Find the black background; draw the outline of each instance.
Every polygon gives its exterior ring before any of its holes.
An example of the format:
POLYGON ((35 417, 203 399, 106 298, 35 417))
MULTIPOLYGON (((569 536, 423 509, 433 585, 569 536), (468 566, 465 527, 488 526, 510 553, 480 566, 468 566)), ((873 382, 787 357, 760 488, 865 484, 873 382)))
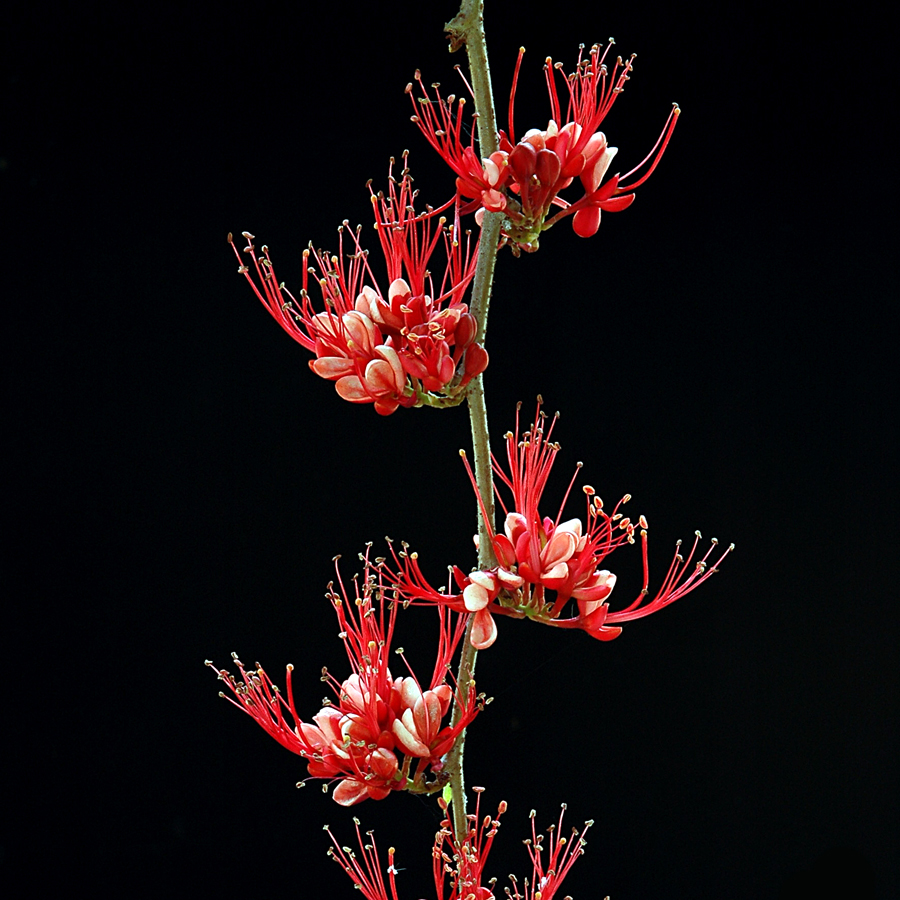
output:
MULTIPOLYGON (((1 870, 9 884, 89 886, 99 897, 201 891, 207 896, 352 896, 349 882, 326 857, 325 821, 349 844, 350 815, 313 787, 294 789, 306 767, 220 699, 205 656, 224 666, 232 650, 276 673, 293 661, 302 709, 313 715, 323 694, 320 666, 342 671, 342 652, 324 592, 336 553, 349 558, 386 534, 413 542, 435 580, 449 562, 470 566, 475 505, 456 450, 469 444, 465 411, 401 410, 389 418, 339 400, 238 278, 224 234, 249 229, 273 250, 280 278, 297 285, 304 245, 332 247, 341 220, 369 224, 368 178, 383 186, 389 156, 409 147, 418 187, 432 204, 449 197, 453 180, 411 123, 404 88, 415 69, 459 92, 440 27, 453 7, 374 3, 359 11, 341 5, 219 4, 214 10, 40 4, 7 20, 4 32, 2 185, 5 252, 11 516, 16 537, 7 540, 5 831, 1 870)), ((625 169, 644 156, 675 100, 685 111, 663 162, 626 213, 605 216, 598 235, 582 241, 565 222, 545 235, 538 255, 500 258, 488 337, 487 399, 495 438, 511 426, 516 400, 560 409, 558 487, 576 464, 608 503, 628 491, 651 522, 651 560, 660 578, 675 539, 698 529, 738 548, 714 580, 663 613, 629 625, 613 644, 508 620, 478 665, 479 687, 496 699, 469 733, 467 781, 486 786, 485 803, 510 802, 488 871, 524 875, 528 810, 546 825, 566 800, 572 825, 595 818, 587 853, 564 886, 576 898, 896 897, 896 532, 893 458, 895 293, 887 199, 896 186, 887 57, 879 54, 878 23, 858 7, 839 20, 793 19, 776 6, 678 7, 551 5, 527 14, 520 3, 488 0, 487 33, 502 122, 518 44, 528 46, 517 105, 517 129, 547 124, 542 58, 573 62, 577 45, 616 36, 621 53, 638 52, 634 76, 603 126, 625 169)), ((402 794, 352 810, 399 854, 402 899, 431 896, 429 848, 437 820, 433 804, 402 794)), ((431 671, 429 615, 409 612, 401 641, 420 671, 431 671)), ((639 582, 638 550, 611 558, 623 600, 639 582)))

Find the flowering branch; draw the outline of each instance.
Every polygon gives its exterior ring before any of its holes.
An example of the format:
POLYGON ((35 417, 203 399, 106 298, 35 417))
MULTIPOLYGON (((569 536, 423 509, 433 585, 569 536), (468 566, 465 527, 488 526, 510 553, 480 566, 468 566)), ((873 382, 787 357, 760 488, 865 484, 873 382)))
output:
MULTIPOLYGON (((363 574, 345 583, 338 568, 328 591, 350 667, 343 679, 321 671, 334 696, 305 721, 294 703, 291 665, 286 668, 283 693, 258 663, 250 669, 234 656, 237 674, 213 667, 226 689, 221 694, 281 744, 305 760, 309 777, 333 784, 332 799, 346 807, 400 793, 436 794, 444 815, 433 849, 436 894, 450 900, 492 900, 495 880, 484 883, 484 865, 506 804, 501 802, 497 817, 468 814, 463 767, 466 729, 488 702, 475 689, 476 654, 497 640, 497 614, 585 632, 601 642, 618 637, 622 624, 658 612, 709 579, 732 549, 699 548, 700 534, 683 555, 679 546, 657 592, 650 593, 647 519, 624 516, 628 494, 608 512, 590 484, 581 487, 587 501, 582 518, 564 516, 581 462, 552 517, 542 500, 559 447, 540 398, 531 428, 506 432, 506 462, 490 448, 483 378, 488 362, 485 337, 497 251, 507 245, 514 256, 538 250, 540 234, 569 215, 576 235, 590 238, 599 228, 601 212, 623 211, 657 166, 681 113, 675 104, 650 154, 622 176, 609 168, 617 153, 599 127, 631 75, 634 58, 610 57, 613 44, 581 47, 572 73, 547 57, 544 68, 551 113, 546 128, 531 128, 516 138, 514 103, 524 49, 519 50, 510 92, 507 131, 497 129, 483 22, 483 0, 462 0, 458 15, 445 26, 453 52, 465 45, 478 139, 462 123, 466 100, 426 87, 419 71, 408 88, 418 129, 457 175, 454 196, 438 208, 418 202, 405 151, 396 178, 392 158, 385 191, 369 189, 379 246, 373 257, 346 220, 339 229, 336 254, 310 246, 302 255, 302 288, 294 295, 277 279, 267 246, 233 247, 241 272, 273 319, 310 354, 309 368, 333 384, 341 399, 389 415, 401 408, 469 406, 473 459, 460 451, 476 496, 478 566, 467 574, 452 566, 456 588, 432 588, 406 544, 383 559, 362 554, 363 574), (410 605, 432 605, 439 625, 434 671, 429 680, 418 680, 401 648, 392 649, 397 613, 410 605), (613 610, 609 601, 617 580, 604 561, 615 549, 640 541, 643 585, 635 600, 613 610), (460 219, 472 212, 480 230, 476 250, 460 219), (409 674, 391 674, 392 652, 409 674), (449 673, 457 647, 461 647, 457 678, 449 673), (495 501, 503 513, 497 528, 495 501)), ((532 813, 531 876, 505 890, 510 900, 552 900, 573 862, 582 854, 586 830, 563 836, 561 816, 546 842, 535 832, 532 813)), ((361 857, 335 841, 331 853, 368 900, 398 900, 393 847, 383 874, 374 840, 365 842, 356 821, 361 857)))

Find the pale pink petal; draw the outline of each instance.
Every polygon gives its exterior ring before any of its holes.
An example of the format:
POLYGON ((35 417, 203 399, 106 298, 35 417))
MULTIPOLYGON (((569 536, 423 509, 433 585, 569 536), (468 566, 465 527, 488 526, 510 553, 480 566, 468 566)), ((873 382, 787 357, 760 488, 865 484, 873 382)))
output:
POLYGON ((483 571, 476 571, 469 574, 468 578, 472 583, 477 584, 484 588, 487 591, 492 591, 496 589, 496 582, 492 573, 483 571))
POLYGON ((574 518, 561 523, 555 530, 555 532, 568 532, 573 534, 577 538, 581 537, 582 533, 582 521, 578 518, 574 518))
POLYGON ((500 169, 496 163, 491 159, 487 158, 482 160, 484 168, 485 176, 487 181, 492 187, 496 185, 500 176, 500 169))
POLYGON ((441 718, 448 712, 453 696, 450 686, 446 684, 441 684, 434 688, 434 692, 440 701, 441 709, 441 718))
POLYGON ((532 128, 527 131, 519 143, 529 142, 536 150, 545 149, 546 142, 544 133, 538 129, 532 128))
POLYGON ((365 784, 355 780, 345 779, 338 784, 333 793, 333 799, 342 806, 352 806, 364 800, 368 797, 368 790, 365 784))
POLYGON ((422 692, 418 684, 414 678, 410 677, 403 678, 400 691, 401 699, 404 706, 410 708, 422 697, 422 692))
POLYGON ((575 550, 577 542, 576 536, 570 532, 557 529, 548 543, 541 552, 542 568, 547 571, 571 558, 575 550))
POLYGON ((405 752, 418 757, 426 757, 430 755, 430 749, 420 741, 418 737, 414 734, 415 728, 412 711, 408 709, 404 713, 402 719, 395 719, 392 726, 393 733, 405 752))
POLYGON ((368 761, 371 771, 381 778, 386 780, 393 778, 399 768, 397 756, 391 751, 385 748, 378 748, 369 756, 368 761))
POLYGON ((374 398, 370 394, 365 388, 359 377, 355 375, 349 375, 340 379, 335 382, 335 387, 338 394, 344 399, 354 403, 363 403, 372 402, 374 398))
POLYGON ((597 154, 605 151, 607 144, 606 138, 604 132, 598 131, 592 135, 582 152, 588 161, 593 165, 596 161, 591 158, 597 154))
POLYGON ((477 584, 471 583, 463 590, 463 597, 465 608, 471 612, 475 612, 483 609, 490 603, 490 597, 487 591, 481 586, 477 584))
POLYGON ((323 357, 318 359, 310 361, 310 368, 318 375, 323 378, 330 380, 334 380, 354 373, 354 364, 351 360, 340 357, 323 357))
POLYGON ((606 570, 599 570, 582 586, 573 591, 573 596, 579 600, 589 601, 593 603, 604 600, 611 594, 616 582, 616 575, 606 570))
POLYGON ((440 702, 436 694, 429 690, 424 693, 421 699, 417 701, 413 710, 413 715, 419 737, 427 744, 431 742, 439 730, 441 717, 440 702))
POLYGON ((396 387, 393 378, 393 373, 389 364, 382 359, 371 360, 366 366, 365 373, 365 380, 366 386, 372 395, 377 396, 396 392, 396 387))
POLYGON ((520 587, 524 584, 524 579, 520 576, 505 569, 501 568, 497 572, 497 578, 506 588, 516 589, 520 587))
MULTIPOLYGON (((482 199, 485 209, 492 212, 503 211, 506 207, 506 197, 501 193, 493 189, 491 190, 482 192, 482 199)), ((478 213, 476 213, 476 223, 481 224, 478 220, 478 213)), ((482 218, 483 222, 483 211, 480 210, 482 218)))
POLYGON ((479 651, 488 648, 495 642, 497 635, 497 629, 495 621, 487 609, 483 609, 475 613, 470 638, 472 646, 479 651))
POLYGON ((380 312, 378 306, 379 296, 372 287, 365 285, 355 301, 355 310, 368 316, 375 322, 382 324, 380 312))
MULTIPOLYGON (((340 724, 341 714, 338 710, 332 707, 328 707, 323 709, 313 717, 313 721, 319 726, 324 737, 329 743, 334 742, 341 742, 341 737, 340 724)), ((304 726, 304 734, 305 728, 309 726, 304 726)))
POLYGON ((388 292, 388 297, 389 301, 393 301, 395 297, 405 298, 411 295, 411 289, 408 283, 402 278, 398 278, 391 282, 388 292))
POLYGON ((504 524, 504 530, 512 543, 516 544, 521 534, 527 530, 528 524, 526 518, 520 513, 513 512, 507 515, 504 524))
POLYGON ((326 749, 329 743, 318 727, 307 723, 300 723, 300 730, 304 739, 317 750, 322 751, 326 749))
POLYGON ((607 147, 603 154, 596 161, 590 174, 590 182, 585 181, 585 187, 589 193, 595 191, 601 183, 607 171, 612 160, 615 156, 617 152, 617 147, 607 147))
POLYGON ((568 577, 569 571, 566 562, 560 562, 542 573, 541 578, 542 582, 548 583, 555 581, 563 581, 568 577))
POLYGON ((317 335, 330 338, 336 338, 341 334, 340 320, 332 313, 327 311, 316 314, 313 318, 311 323, 313 328, 317 335))
POLYGON ((402 392, 406 382, 405 373, 397 351, 391 346, 386 344, 382 344, 375 347, 374 351, 379 357, 390 365, 393 375, 393 380, 394 388, 398 393, 402 392))

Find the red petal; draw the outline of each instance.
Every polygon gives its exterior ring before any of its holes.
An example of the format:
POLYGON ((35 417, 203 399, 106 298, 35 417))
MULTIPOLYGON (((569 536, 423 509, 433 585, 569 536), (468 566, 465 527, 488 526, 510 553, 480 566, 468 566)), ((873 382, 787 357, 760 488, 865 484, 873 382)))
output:
POLYGON ((474 339, 477 327, 475 317, 469 313, 465 313, 460 316, 454 332, 454 339, 457 348, 464 349, 468 347, 474 339))
POLYGON ((589 206, 578 210, 573 217, 573 229, 578 236, 585 238, 593 236, 598 231, 600 223, 600 209, 596 206, 589 206))
POLYGON ((438 370, 438 376, 443 386, 449 383, 453 377, 455 370, 452 358, 449 356, 443 356, 440 362, 438 370))
POLYGON ((623 210, 632 204, 635 198, 635 194, 627 194, 603 201, 598 204, 601 209, 611 212, 615 212, 623 210))
POLYGON ((465 366, 465 373, 471 378, 475 377, 485 371, 488 365, 489 359, 487 351, 479 344, 474 344, 468 348, 466 353, 465 366))
POLYGON ((404 353, 401 359, 404 369, 412 376, 416 378, 423 379, 427 377, 428 373, 427 367, 423 364, 419 358, 406 353, 404 353))
POLYGON ((535 170, 537 155, 537 151, 533 144, 526 141, 518 144, 509 155, 509 163, 510 167, 513 171, 515 179, 520 183, 527 182, 530 177, 534 174, 535 170))
POLYGON ((381 778, 386 779, 392 778, 398 769, 398 760, 394 753, 387 749, 379 748, 373 752, 369 758, 370 769, 381 778))
POLYGON ((618 637, 622 633, 622 628, 618 627, 602 627, 596 630, 589 630, 587 633, 594 638, 603 641, 609 641, 618 637))
POLYGON ((549 150, 541 150, 537 155, 535 173, 543 186, 550 186, 555 184, 559 177, 561 169, 560 160, 556 153, 549 150))
POLYGON ((505 535, 496 535, 493 541, 494 550, 499 563, 503 566, 507 568, 516 564, 515 548, 509 538, 505 535))
POLYGON ((618 186, 619 176, 620 175, 616 174, 592 193, 588 197, 590 203, 598 205, 613 196, 618 186))
POLYGON ((385 416, 392 414, 397 409, 400 404, 397 400, 390 398, 382 398, 374 402, 375 411, 380 415, 385 416))

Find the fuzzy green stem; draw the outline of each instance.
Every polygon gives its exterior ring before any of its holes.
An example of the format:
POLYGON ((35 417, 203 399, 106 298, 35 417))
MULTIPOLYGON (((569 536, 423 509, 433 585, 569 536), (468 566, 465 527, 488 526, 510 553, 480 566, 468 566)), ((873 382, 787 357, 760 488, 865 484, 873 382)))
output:
MULTIPOLYGON (((462 0, 459 13, 445 28, 451 39, 451 51, 466 45, 477 119, 479 146, 481 156, 486 157, 498 149, 498 137, 483 24, 483 0, 462 0)), ((472 434, 475 478, 486 512, 486 519, 477 508, 479 543, 478 564, 480 568, 490 568, 495 562, 487 524, 494 524, 494 497, 483 376, 479 375, 471 384, 467 393, 472 434)), ((503 215, 499 213, 486 213, 484 217, 472 296, 471 311, 477 322, 477 340, 484 342, 494 269, 503 215)), ((463 840, 468 830, 463 764, 465 729, 445 758, 452 791, 452 811, 454 832, 458 841, 463 840)), ((470 616, 463 645, 457 679, 459 695, 466 696, 473 681, 477 652, 470 642, 474 617, 470 616)), ((453 715, 453 723, 458 722, 462 711, 457 703, 453 715)))

